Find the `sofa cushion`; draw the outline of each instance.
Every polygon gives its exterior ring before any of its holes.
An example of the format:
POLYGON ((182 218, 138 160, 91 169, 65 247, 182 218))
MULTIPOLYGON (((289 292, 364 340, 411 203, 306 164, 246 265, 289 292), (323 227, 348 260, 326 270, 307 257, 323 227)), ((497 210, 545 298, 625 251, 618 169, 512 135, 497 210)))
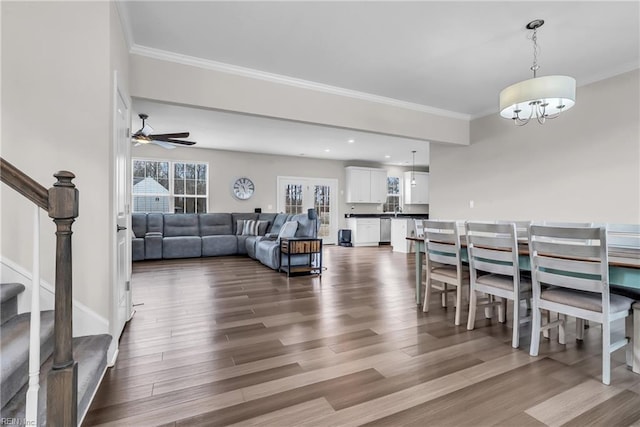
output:
POLYGON ((167 259, 172 258, 183 258, 200 257, 202 254, 202 247, 201 238, 198 236, 177 236, 173 237, 163 237, 163 258, 167 259))
POLYGON ((268 221, 269 225, 266 231, 267 233, 270 232, 277 214, 275 213, 261 213, 259 214, 258 215, 258 220, 264 221, 268 221))
POLYGON ((310 219, 306 213, 304 214, 297 214, 290 219, 298 222, 298 227, 295 236, 298 237, 316 237, 315 228, 316 221, 310 219))
POLYGON ((167 237, 200 236, 198 216, 194 214, 164 214, 164 229, 163 236, 167 237))
POLYGON ((244 231, 245 223, 250 220, 246 220, 238 219, 240 220, 236 220, 236 228, 235 226, 236 231, 235 234, 238 235, 242 235, 244 231))
POLYGON ((273 221, 272 225, 268 232, 272 234, 278 235, 281 228, 284 224, 290 218, 290 214, 281 213, 277 214, 273 221))
POLYGON ((232 221, 233 227, 232 234, 237 234, 235 235, 242 234, 242 228, 239 233, 238 233, 237 224, 237 220, 255 220, 259 217, 257 213, 231 213, 232 217, 232 221))
POLYGON ((234 255, 238 253, 238 244, 236 236, 230 234, 228 235, 218 235, 202 236, 202 256, 215 256, 234 255))
POLYGON ((147 214, 143 213, 132 213, 132 221, 131 226, 132 228, 133 238, 140 238, 144 237, 147 231, 147 214))
POLYGON ((136 238, 132 239, 132 261, 137 261, 146 259, 145 258, 145 239, 143 238, 136 238))
POLYGON ((232 218, 230 213, 208 213, 204 214, 199 214, 200 234, 202 236, 217 235, 232 235, 232 218))
POLYGON ((281 228, 279 233, 278 236, 278 241, 283 238, 291 238, 295 236, 298 228, 298 222, 296 221, 287 221, 281 228))
POLYGON ((163 217, 164 215, 160 213, 151 213, 147 215, 147 232, 154 232, 163 233, 163 222, 164 224, 163 217))

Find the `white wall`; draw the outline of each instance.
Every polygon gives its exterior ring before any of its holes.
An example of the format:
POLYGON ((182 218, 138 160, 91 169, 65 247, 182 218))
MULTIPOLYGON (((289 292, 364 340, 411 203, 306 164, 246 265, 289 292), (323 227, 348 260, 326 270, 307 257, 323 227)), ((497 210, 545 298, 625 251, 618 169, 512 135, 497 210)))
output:
POLYGON ((336 94, 248 77, 205 68, 173 62, 137 55, 131 55, 132 96, 149 99, 195 106, 247 113, 285 119, 368 131, 413 138, 461 144, 469 144, 469 123, 467 118, 455 118, 336 94))
MULTIPOLYGON (((261 208, 263 212, 277 212, 277 176, 286 176, 328 178, 338 179, 340 193, 338 194, 340 227, 345 226, 344 213, 376 213, 381 205, 369 204, 353 204, 355 209, 351 210, 352 204, 345 204, 345 166, 354 165, 354 162, 316 159, 297 156, 283 156, 204 149, 189 147, 180 147, 173 150, 167 150, 154 145, 141 145, 132 149, 133 158, 156 159, 189 160, 205 161, 209 163, 209 212, 253 212, 254 208, 261 208), (253 197, 247 201, 240 201, 233 197, 231 187, 236 178, 244 176, 249 177, 254 183, 256 187, 253 197)), ((402 173, 407 168, 384 166, 377 164, 360 164, 356 165, 385 168, 391 173, 402 173)), ((427 207, 423 205, 410 208, 418 212, 425 212, 427 207)))
POLYGON ((473 219, 512 219, 640 223, 640 72, 637 70, 602 81, 578 88, 576 105, 560 117, 545 124, 531 123, 523 127, 517 127, 495 114, 471 121, 471 146, 461 147, 432 144, 430 164, 430 210, 432 218, 473 219), (469 200, 474 200, 475 208, 469 208, 469 200))
MULTIPOLYGON (((80 193, 79 216, 73 226, 73 293, 76 300, 97 314, 102 320, 110 318, 111 248, 113 231, 111 213, 112 169, 111 161, 113 70, 119 68, 124 79, 128 79, 128 57, 111 2, 2 2, 2 109, 1 156, 48 188, 54 183, 53 173, 59 170, 70 170, 76 175, 75 183, 80 193)), ((0 197, 2 204, 2 257, 24 271, 31 272, 32 205, 3 185, 0 197)), ((41 257, 42 280, 54 284, 55 227, 44 212, 41 225, 42 237, 41 257)))

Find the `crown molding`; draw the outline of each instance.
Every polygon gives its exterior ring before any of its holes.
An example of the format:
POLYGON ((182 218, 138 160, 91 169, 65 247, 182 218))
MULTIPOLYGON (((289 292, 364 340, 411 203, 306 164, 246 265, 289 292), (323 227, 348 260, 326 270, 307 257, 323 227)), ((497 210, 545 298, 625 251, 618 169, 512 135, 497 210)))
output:
POLYGON ((130 50, 131 54, 143 56, 200 68, 281 84, 311 90, 373 102, 444 117, 470 121, 470 115, 437 108, 357 91, 286 76, 233 65, 176 53, 144 46, 133 44, 130 50))

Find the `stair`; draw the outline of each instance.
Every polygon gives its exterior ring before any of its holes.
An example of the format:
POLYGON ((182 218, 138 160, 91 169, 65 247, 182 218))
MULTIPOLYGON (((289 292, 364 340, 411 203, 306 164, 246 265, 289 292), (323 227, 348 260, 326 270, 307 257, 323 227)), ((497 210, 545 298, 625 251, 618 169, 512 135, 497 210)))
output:
MULTIPOLYGON (((25 415, 26 395, 28 387, 28 364, 30 313, 17 314, 17 296, 25 289, 23 285, 13 283, 9 284, 0 284, 0 298, 2 314, 2 323, 0 327, 0 408, 0 417, 4 419, 11 418, 22 420, 25 415)), ((78 365, 78 420, 80 421, 87 411, 107 365, 107 353, 111 340, 111 335, 96 335, 73 338, 73 356, 78 365)), ((41 316, 41 328, 40 332, 41 352, 40 384, 38 404, 38 425, 46 425, 46 407, 47 377, 53 362, 52 354, 54 345, 53 311, 42 311, 41 316)))

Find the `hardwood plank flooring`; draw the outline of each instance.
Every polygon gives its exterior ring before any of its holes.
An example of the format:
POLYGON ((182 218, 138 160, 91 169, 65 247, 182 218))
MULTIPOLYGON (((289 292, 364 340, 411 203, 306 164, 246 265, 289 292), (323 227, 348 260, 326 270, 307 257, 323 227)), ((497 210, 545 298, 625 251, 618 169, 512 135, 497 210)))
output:
POLYGON ((528 356, 529 335, 523 326, 520 349, 511 349, 511 325, 485 318, 481 309, 473 332, 453 325, 454 307, 441 308, 437 297, 427 314, 414 304, 414 254, 392 253, 390 247, 354 248, 324 246, 324 275, 289 278, 243 256, 138 262, 133 265, 132 287, 136 313, 121 336, 119 357, 115 367, 109 369, 86 418, 85 426, 185 426, 260 425, 266 426, 455 425, 559 426, 564 425, 640 425, 640 377, 626 368, 623 349, 613 354, 612 386, 601 385, 600 328, 594 325, 586 331, 584 343, 576 342, 572 326, 567 326, 567 345, 559 345, 555 339, 541 341, 539 358, 528 356))

